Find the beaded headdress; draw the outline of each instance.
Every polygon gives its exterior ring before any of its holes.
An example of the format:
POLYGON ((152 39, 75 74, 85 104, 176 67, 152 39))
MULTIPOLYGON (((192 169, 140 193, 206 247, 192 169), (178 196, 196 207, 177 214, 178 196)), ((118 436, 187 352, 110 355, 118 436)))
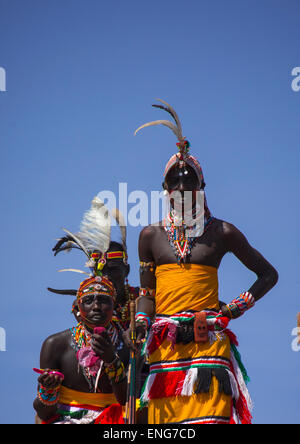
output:
POLYGON ((94 295, 96 294, 101 295, 107 295, 113 298, 114 302, 116 297, 116 292, 114 287, 112 283, 106 277, 102 276, 95 276, 85 280, 81 283, 79 288, 77 292, 77 300, 80 300, 83 296, 94 295))
POLYGON ((189 255, 198 238, 204 234, 213 220, 207 204, 206 197, 204 191, 205 184, 202 169, 197 159, 189 154, 190 148, 190 144, 183 135, 181 123, 177 114, 173 107, 163 100, 157 99, 162 105, 155 104, 151 106, 162 109, 171 115, 175 123, 168 120, 161 120, 153 121, 142 125, 134 132, 135 136, 139 130, 146 127, 158 125, 163 125, 172 130, 178 140, 177 145, 179 151, 170 158, 165 168, 164 174, 165 180, 170 170, 177 165, 182 169, 188 164, 196 174, 203 197, 204 209, 204 215, 203 220, 201 211, 197 215, 197 207, 191 208, 189 212, 185 210, 184 217, 173 208, 164 220, 166 230, 170 244, 173 249, 178 261, 185 261, 189 255), (203 221, 203 223, 198 222, 203 221))

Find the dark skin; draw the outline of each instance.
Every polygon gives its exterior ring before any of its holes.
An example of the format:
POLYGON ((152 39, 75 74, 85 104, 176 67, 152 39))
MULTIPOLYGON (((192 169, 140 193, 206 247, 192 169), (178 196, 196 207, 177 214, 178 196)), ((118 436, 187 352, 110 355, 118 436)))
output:
MULTIPOLYGON (((130 271, 130 265, 124 263, 123 259, 113 258, 115 259, 108 259, 102 271, 103 275, 107 276, 109 280, 113 283, 117 293, 117 302, 121 304, 121 305, 125 303, 125 280, 128 275, 130 271)), ((111 242, 108 252, 123 251, 119 244, 115 242, 111 242)))
MULTIPOLYGON (((278 274, 274 267, 265 259, 261 253, 251 246, 244 235, 231 223, 215 218, 213 223, 203 235, 199 238, 187 260, 188 263, 211 266, 218 269, 225 254, 231 252, 250 270, 256 274, 257 279, 248 290, 253 296, 256 301, 262 298, 276 283, 278 279, 278 274)), ((148 226, 141 231, 139 239, 139 256, 141 262, 155 262, 156 265, 171 264, 177 263, 174 253, 170 245, 162 223, 148 226)), ((187 166, 182 169, 176 166, 169 171, 163 186, 170 194, 174 191, 199 191, 201 186, 195 173, 191 167, 187 166)), ((144 312, 153 317, 155 313, 155 300, 148 296, 140 298, 137 310, 144 312)), ((147 269, 140 275, 141 287, 156 288, 156 279, 154 273, 147 269)), ((221 304, 224 316, 231 317, 225 305, 221 304)), ((143 337, 144 333, 143 329, 139 326, 139 338, 143 337)))
MULTIPOLYGON (((106 263, 102 270, 102 274, 108 278, 113 284, 116 290, 117 296, 116 298, 118 303, 122 305, 126 302, 125 297, 125 280, 128 275, 130 271, 130 265, 124 263, 123 259, 115 258, 111 259, 107 259, 106 263)), ((111 242, 109 248, 107 252, 123 251, 122 247, 116 242, 111 242)), ((73 310, 75 318, 79 323, 81 320, 80 316, 77 311, 79 310, 77 300, 73 301, 73 310)))
MULTIPOLYGON (((81 371, 78 372, 78 362, 74 350, 71 345, 72 338, 69 329, 65 331, 55 334, 46 339, 42 347, 40 357, 40 367, 47 370, 54 369, 59 371, 64 374, 64 379, 62 383, 65 387, 82 392, 89 392, 89 387, 87 382, 81 371)), ((104 295, 93 298, 88 298, 88 296, 79 300, 78 305, 87 330, 92 334, 92 339, 91 346, 95 353, 106 363, 110 363, 116 358, 116 352, 106 331, 99 335, 93 333, 93 328, 97 326, 105 326, 111 318, 113 311, 113 303, 111 297, 104 295)), ((121 405, 125 405, 126 401, 127 383, 126 378, 118 384, 110 382, 106 374, 100 377, 98 384, 98 390, 103 393, 114 393, 118 401, 121 405)), ((45 406, 36 398, 33 405, 39 417, 43 420, 47 420, 56 414, 56 406, 45 406)), ((38 382, 49 389, 55 387, 59 381, 57 377, 46 372, 38 378, 38 382)), ((128 350, 124 347, 117 352, 126 368, 128 360, 128 350)))

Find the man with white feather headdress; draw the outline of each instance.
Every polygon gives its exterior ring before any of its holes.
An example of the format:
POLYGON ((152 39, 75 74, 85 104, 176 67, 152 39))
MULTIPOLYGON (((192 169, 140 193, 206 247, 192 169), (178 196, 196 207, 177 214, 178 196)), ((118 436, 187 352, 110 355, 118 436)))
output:
MULTIPOLYGON (((40 419, 45 423, 82 424, 109 424, 124 423, 124 412, 122 408, 126 402, 127 388, 126 369, 128 362, 128 350, 123 341, 123 329, 114 312, 117 296, 115 285, 103 272, 108 260, 121 259, 124 266, 125 274, 128 274, 126 243, 126 235, 123 229, 122 251, 112 247, 110 237, 111 228, 110 215, 101 200, 95 197, 90 210, 85 213, 79 232, 75 234, 65 230, 67 237, 61 239, 54 249, 55 253, 64 249, 77 248, 84 252, 87 258, 87 265, 92 273, 71 269, 70 270, 88 274, 88 278, 81 283, 76 293, 76 316, 79 321, 77 326, 51 336, 44 341, 41 351, 40 368, 35 370, 40 373, 38 380, 38 393, 34 403, 34 407, 40 419)), ((74 290, 50 290, 56 293, 74 294, 74 290)), ((114 215, 120 224, 121 215, 116 211, 114 215)))

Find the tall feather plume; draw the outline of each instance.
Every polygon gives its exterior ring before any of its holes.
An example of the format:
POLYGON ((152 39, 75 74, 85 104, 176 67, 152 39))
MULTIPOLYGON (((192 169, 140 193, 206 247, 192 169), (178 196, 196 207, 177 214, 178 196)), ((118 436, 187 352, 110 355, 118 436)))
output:
POLYGON ((138 131, 139 131, 144 128, 161 124, 166 126, 171 129, 178 139, 179 139, 179 134, 177 126, 175 125, 171 122, 167 120, 159 120, 150 122, 147 123, 142 125, 135 131, 134 135, 136 135, 138 131))
POLYGON ((89 253, 87 249, 81 239, 82 238, 79 238, 80 233, 79 233, 75 235, 67 229, 63 228, 63 232, 64 230, 70 237, 74 239, 75 243, 79 246, 89 259, 89 253))
POLYGON ((122 214, 119 210, 119 209, 116 208, 111 211, 112 216, 114 217, 118 224, 120 228, 121 234, 122 243, 124 251, 127 252, 127 240, 126 242, 127 236, 127 229, 125 220, 122 214))
POLYGON ((155 98, 166 106, 165 107, 160 105, 154 104, 151 106, 156 107, 163 109, 169 113, 171 114, 177 125, 179 132, 180 137, 183 139, 182 132, 182 128, 180 120, 176 112, 172 106, 163 100, 158 98, 155 98))
POLYGON ((68 236, 58 239, 56 244, 52 249, 53 252, 54 250, 54 256, 56 256, 59 252, 64 251, 70 252, 73 248, 82 250, 82 248, 69 236, 68 236))
POLYGON ((178 116, 176 112, 173 108, 173 107, 163 100, 161 99, 155 99, 157 100, 164 104, 165 106, 155 104, 153 105, 154 107, 162 109, 168 112, 173 118, 175 122, 175 124, 171 122, 168 120, 159 120, 150 122, 142 125, 135 131, 134 135, 136 135, 138 131, 146 127, 158 125, 162 124, 162 125, 166 126, 173 131, 173 132, 176 136, 180 144, 180 148, 184 148, 185 140, 185 139, 182 134, 182 127, 178 116))
POLYGON ((111 226, 110 215, 108 210, 105 206, 103 202, 96 196, 93 200, 90 209, 85 213, 82 221, 80 226, 80 230, 78 234, 77 234, 87 250, 91 252, 97 250, 104 254, 108 250, 110 242, 111 232, 111 226))

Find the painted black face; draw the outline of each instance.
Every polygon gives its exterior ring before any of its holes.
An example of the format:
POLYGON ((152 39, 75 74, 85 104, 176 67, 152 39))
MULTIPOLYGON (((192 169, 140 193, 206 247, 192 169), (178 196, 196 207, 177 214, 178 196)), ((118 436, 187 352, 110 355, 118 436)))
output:
POLYGON ((191 166, 187 165, 183 166, 175 165, 168 173, 166 177, 163 185, 166 190, 170 193, 174 191, 181 191, 179 192, 199 190, 200 186, 199 181, 195 172, 191 166))
POLYGON ((200 186, 198 178, 195 172, 192 167, 188 165, 183 165, 181 168, 179 165, 175 165, 169 172, 166 177, 165 181, 163 185, 169 194, 171 208, 172 207, 179 215, 180 211, 185 220, 185 211, 191 210, 196 207, 197 197, 197 193, 200 189, 200 186))
MULTIPOLYGON (((117 302, 123 302, 120 300, 124 294, 124 290, 125 280, 129 272, 129 265, 124 264, 123 259, 119 259, 113 258, 115 259, 108 259, 102 271, 103 275, 107 276, 107 277, 113 284, 116 290, 117 296, 117 302)), ((109 252, 121 251, 122 249, 120 245, 116 243, 111 246, 108 251, 109 252)))
POLYGON ((111 320, 113 313, 113 302, 112 298, 108 295, 96 294, 91 295, 87 295, 82 297, 78 302, 81 318, 84 322, 90 325, 97 326, 104 326, 111 320))

